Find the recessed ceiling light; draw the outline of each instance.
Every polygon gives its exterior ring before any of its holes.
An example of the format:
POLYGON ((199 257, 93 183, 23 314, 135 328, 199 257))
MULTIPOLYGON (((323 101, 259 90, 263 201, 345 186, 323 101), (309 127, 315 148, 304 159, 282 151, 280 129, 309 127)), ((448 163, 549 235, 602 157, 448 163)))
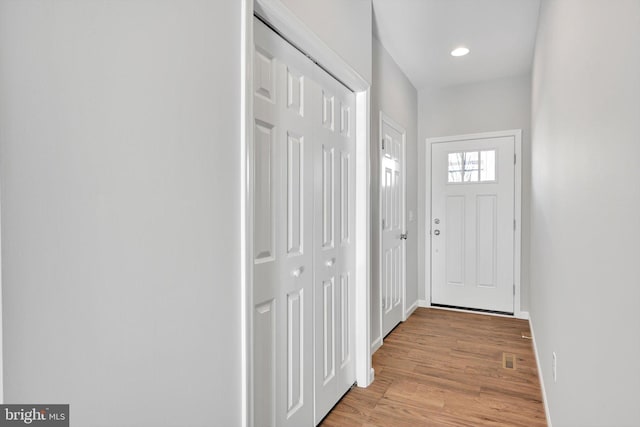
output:
POLYGON ((455 57, 458 57, 467 55, 469 53, 469 49, 465 47, 459 47, 451 51, 451 55, 455 57))

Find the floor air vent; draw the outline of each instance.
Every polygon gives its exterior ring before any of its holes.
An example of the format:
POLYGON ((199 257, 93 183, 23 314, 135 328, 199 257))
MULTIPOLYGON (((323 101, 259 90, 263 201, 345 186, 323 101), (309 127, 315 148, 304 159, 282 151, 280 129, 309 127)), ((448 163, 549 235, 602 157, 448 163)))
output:
POLYGON ((503 353, 503 368, 508 369, 515 370, 516 368, 516 358, 514 354, 508 353, 503 353))

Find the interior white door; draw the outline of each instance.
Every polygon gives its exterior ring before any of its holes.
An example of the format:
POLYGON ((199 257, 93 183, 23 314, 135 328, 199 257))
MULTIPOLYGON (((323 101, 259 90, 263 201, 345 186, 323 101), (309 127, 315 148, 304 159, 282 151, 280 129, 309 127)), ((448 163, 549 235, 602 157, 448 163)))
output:
POLYGON ((254 265, 253 276, 253 422, 255 426, 309 426, 320 421, 355 381, 354 333, 355 329, 354 246, 354 168, 355 132, 354 127, 355 95, 258 20, 254 18, 254 140, 252 157, 253 229, 254 265))
POLYGON ((318 67, 314 76, 321 88, 320 109, 314 156, 316 176, 315 231, 315 302, 315 422, 319 423, 355 381, 354 332, 355 313, 352 308, 355 300, 354 275, 355 246, 353 237, 355 208, 353 193, 355 178, 354 160, 355 146, 355 133, 353 128, 355 105, 355 97, 353 93, 318 67))
POLYGON ((381 122, 381 226, 382 230, 381 239, 382 256, 381 263, 381 284, 382 326, 383 336, 387 335, 403 318, 404 279, 405 275, 405 227, 404 202, 405 198, 403 172, 404 154, 404 130, 383 115, 381 122))
POLYGON ((505 137, 465 140, 432 144, 432 216, 431 220, 432 242, 432 304, 514 313, 514 203, 515 175, 514 156, 515 142, 513 136, 505 137))
POLYGON ((319 104, 318 90, 310 77, 313 72, 313 63, 259 21, 254 20, 255 47, 254 56, 254 135, 252 175, 253 185, 254 254, 253 321, 253 397, 255 426, 296 426, 311 425, 313 421, 313 240, 313 114, 319 115, 319 108, 313 106, 319 104))

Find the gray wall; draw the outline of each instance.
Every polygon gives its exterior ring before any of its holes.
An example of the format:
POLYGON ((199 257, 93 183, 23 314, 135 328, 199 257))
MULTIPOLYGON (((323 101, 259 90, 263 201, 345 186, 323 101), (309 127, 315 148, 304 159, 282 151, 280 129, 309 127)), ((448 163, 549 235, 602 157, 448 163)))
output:
MULTIPOLYGON (((226 0, 134 0, 119 2, 87 0, 29 1, 0 0, 0 181, 1 186, 4 377, 5 402, 70 402, 73 426, 170 426, 241 425, 241 338, 240 166, 244 160, 240 156, 241 1, 226 0)), ((369 82, 371 78, 371 2, 367 0, 321 2, 318 7, 295 0, 281 1, 369 82)))
POLYGON ((406 307, 410 307, 418 301, 417 256, 417 194, 416 189, 417 177, 417 94, 416 90, 378 40, 374 36, 373 43, 373 82, 371 92, 371 181, 372 245, 371 320, 371 337, 372 343, 380 338, 380 308, 379 247, 380 243, 379 224, 380 159, 379 155, 380 147, 379 124, 380 110, 406 130, 406 180, 407 184, 406 217, 408 236, 406 251, 406 307), (413 219, 409 220, 410 211, 413 219))
POLYGON ((1 0, 0 5, 0 157, 5 403, 71 403, 72 426, 238 426, 241 419, 240 236, 240 2, 187 0, 122 1, 50 0, 15 1, 1 0))
POLYGON ((371 0, 324 0, 320 1, 298 0, 266 0, 275 3, 281 2, 302 21, 305 25, 322 39, 324 43, 339 55, 368 82, 371 82, 372 52, 372 7, 371 0))
POLYGON ((542 2, 533 75, 532 137, 533 171, 531 210, 531 315, 553 426, 637 426, 640 419, 640 312, 640 248, 640 167, 640 49, 640 3, 636 0, 564 0, 542 2), (557 382, 552 381, 552 351, 557 353, 557 382))
MULTIPOLYGON (((524 75, 476 83, 447 87, 421 90, 419 94, 419 159, 424 163, 427 138, 512 129, 523 129, 522 148, 522 234, 521 295, 521 310, 526 311, 529 306, 529 210, 531 165, 530 160, 530 125, 531 79, 529 75, 524 75)), ((420 222, 420 236, 428 236, 428 225, 430 213, 430 164, 420 166, 419 193, 425 195, 424 211, 421 210, 420 218, 426 218, 427 224, 420 222)), ((419 250, 419 259, 424 259, 425 269, 419 269, 419 283, 425 283, 427 288, 420 288, 420 299, 429 299, 430 261, 429 247, 425 247, 421 238, 419 250)))

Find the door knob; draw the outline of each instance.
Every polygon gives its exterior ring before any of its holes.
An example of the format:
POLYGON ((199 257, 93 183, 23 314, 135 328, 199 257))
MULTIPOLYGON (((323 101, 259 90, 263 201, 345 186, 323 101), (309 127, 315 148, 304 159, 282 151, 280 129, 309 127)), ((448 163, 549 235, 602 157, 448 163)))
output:
POLYGON ((434 235, 438 236, 439 234, 440 236, 440 230, 436 229, 434 231, 434 235))
POLYGON ((327 267, 331 267, 335 262, 335 258, 332 258, 328 260, 325 263, 325 264, 327 267))
POLYGON ((304 271, 304 267, 299 267, 299 268, 292 271, 291 274, 294 277, 300 277, 300 276, 304 271))
POLYGON ((436 218, 435 217, 434 222, 436 225, 440 223, 440 219, 439 218, 436 218))
POLYGON ((403 240, 407 240, 408 236, 407 233, 404 233, 400 235, 400 239, 403 240))

